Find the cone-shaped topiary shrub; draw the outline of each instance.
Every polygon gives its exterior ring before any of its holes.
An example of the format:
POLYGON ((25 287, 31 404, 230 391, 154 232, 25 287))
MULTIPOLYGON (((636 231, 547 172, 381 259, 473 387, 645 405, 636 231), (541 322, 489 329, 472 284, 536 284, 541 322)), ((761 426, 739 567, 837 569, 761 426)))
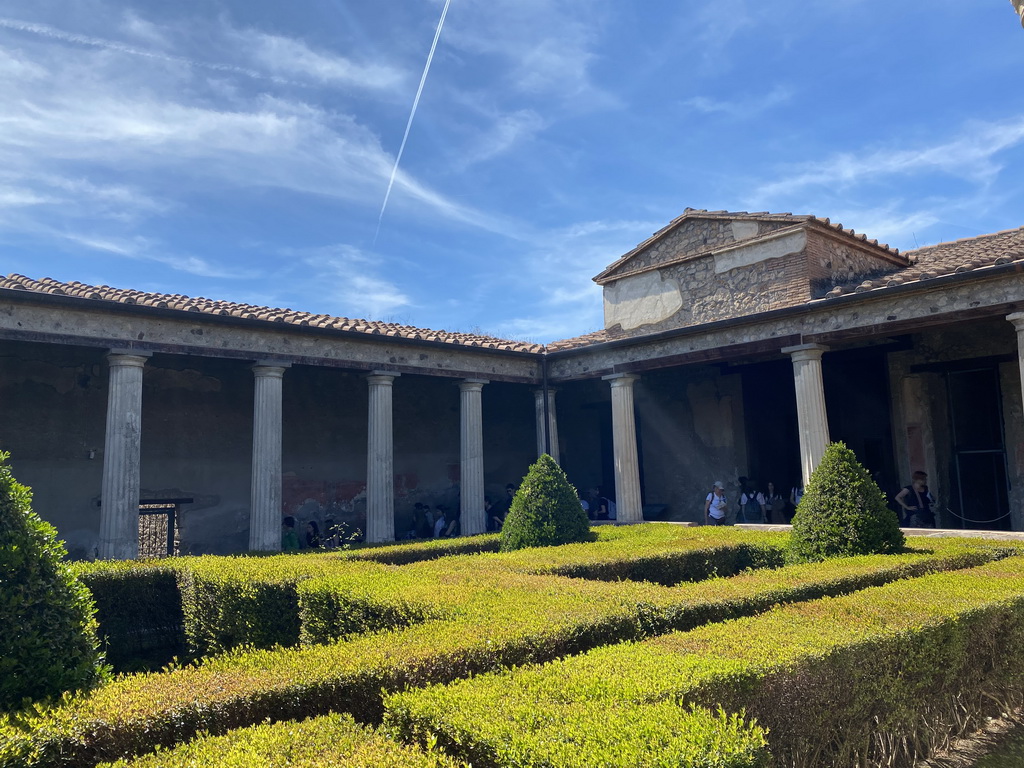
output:
POLYGON ((107 674, 99 648, 93 599, 88 589, 75 578, 64 559, 66 551, 54 528, 36 515, 30 508, 31 491, 14 479, 8 464, 9 454, 0 451, 0 711, 18 709, 26 703, 89 687, 105 678, 107 674))
POLYGON ((556 545, 587 540, 589 536, 589 520, 579 501, 576 491, 569 482, 564 472, 549 455, 543 454, 530 468, 514 498, 502 528, 501 537, 501 551, 509 551, 529 547, 556 545))
POLYGON ((829 444, 819 465, 813 473, 793 519, 788 558, 794 562, 816 561, 831 557, 871 554, 887 554, 899 551, 904 546, 904 537, 895 514, 886 504, 883 494, 866 469, 858 462, 854 453, 841 442, 829 444))

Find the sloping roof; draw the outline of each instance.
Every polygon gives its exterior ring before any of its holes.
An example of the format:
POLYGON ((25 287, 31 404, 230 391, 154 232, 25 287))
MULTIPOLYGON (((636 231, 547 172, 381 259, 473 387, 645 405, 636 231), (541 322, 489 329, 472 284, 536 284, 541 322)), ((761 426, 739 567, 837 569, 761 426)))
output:
POLYGON ((1024 260, 1024 227, 947 242, 921 248, 904 254, 910 259, 911 265, 892 274, 878 278, 849 283, 835 287, 825 295, 825 299, 851 294, 879 290, 964 272, 975 271, 981 274, 987 268, 1024 260))
MULTIPOLYGON (((685 212, 621 257, 592 279, 596 282, 602 283, 637 255, 650 247, 689 220, 720 220, 763 221, 795 226, 809 222, 830 230, 837 234, 858 240, 881 250, 894 259, 902 260, 899 251, 855 231, 838 223, 832 223, 829 218, 820 218, 812 215, 785 213, 757 212, 693 209, 688 207, 685 212)), ((720 244, 687 255, 687 258, 694 258, 723 249, 720 244)), ((768 235, 760 235, 740 242, 744 244, 756 243, 760 238, 777 234, 772 233, 768 235)))
POLYGON ((522 352, 539 352, 544 349, 541 345, 502 339, 476 334, 431 330, 391 323, 349 318, 195 297, 144 292, 135 290, 89 285, 78 282, 65 283, 49 278, 34 280, 18 274, 11 274, 4 278, 0 276, 0 288, 66 296, 100 302, 113 302, 212 315, 227 316, 261 321, 344 331, 472 347, 522 352))

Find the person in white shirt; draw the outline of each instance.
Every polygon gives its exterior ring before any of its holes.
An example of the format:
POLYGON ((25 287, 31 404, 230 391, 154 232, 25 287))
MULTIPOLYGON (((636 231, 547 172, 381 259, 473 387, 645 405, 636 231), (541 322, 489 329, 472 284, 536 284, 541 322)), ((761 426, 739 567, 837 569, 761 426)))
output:
POLYGON ((724 490, 724 484, 720 481, 715 481, 712 492, 707 495, 705 506, 705 520, 707 525, 725 525, 728 505, 724 490))

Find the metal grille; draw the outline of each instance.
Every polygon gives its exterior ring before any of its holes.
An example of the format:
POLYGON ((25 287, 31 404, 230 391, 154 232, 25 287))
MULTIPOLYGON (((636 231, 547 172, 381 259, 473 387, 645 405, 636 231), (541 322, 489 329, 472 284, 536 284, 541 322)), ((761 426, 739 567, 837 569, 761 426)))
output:
POLYGON ((139 558, 157 558, 177 555, 179 546, 176 521, 177 505, 159 504, 139 504, 139 558))

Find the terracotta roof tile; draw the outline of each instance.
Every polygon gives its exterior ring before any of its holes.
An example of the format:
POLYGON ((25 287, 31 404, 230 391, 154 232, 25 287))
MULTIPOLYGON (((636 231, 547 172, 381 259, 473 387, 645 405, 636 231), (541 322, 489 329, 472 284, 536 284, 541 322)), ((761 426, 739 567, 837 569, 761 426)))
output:
POLYGON ((426 329, 368 320, 360 320, 267 307, 187 296, 151 293, 107 286, 92 286, 76 282, 64 283, 48 278, 36 280, 17 274, 0 277, 0 289, 20 290, 92 300, 107 301, 180 311, 251 319, 264 322, 330 328, 367 334, 436 342, 460 346, 499 349, 518 352, 541 352, 544 348, 538 344, 507 340, 475 334, 426 329))
POLYGON ((891 274, 871 280, 855 281, 834 287, 823 298, 828 299, 853 293, 862 293, 929 280, 944 276, 984 270, 991 267, 1024 260, 1024 227, 933 245, 905 253, 911 264, 891 274))

